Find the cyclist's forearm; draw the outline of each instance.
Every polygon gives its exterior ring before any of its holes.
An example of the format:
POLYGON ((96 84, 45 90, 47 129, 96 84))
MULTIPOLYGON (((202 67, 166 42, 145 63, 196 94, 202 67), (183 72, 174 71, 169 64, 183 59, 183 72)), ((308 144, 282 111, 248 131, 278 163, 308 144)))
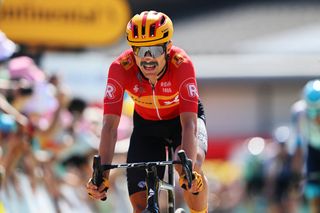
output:
POLYGON ((194 133, 193 135, 193 130, 192 128, 188 128, 182 131, 182 138, 181 149, 183 149, 186 153, 187 157, 192 160, 193 164, 193 166, 196 160, 197 151, 196 138, 194 133))
POLYGON ((197 119, 196 114, 192 113, 182 113, 181 115, 182 135, 181 147, 185 152, 188 158, 192 160, 194 166, 195 160, 196 162, 197 148, 196 134, 197 124, 197 119))
POLYGON ((101 157, 101 163, 104 164, 110 164, 112 161, 114 153, 115 145, 117 138, 117 130, 120 118, 119 116, 107 115, 104 118, 99 148, 99 153, 101 157))
POLYGON ((99 147, 99 153, 101 157, 101 163, 104 164, 110 164, 112 161, 114 153, 115 146, 117 135, 115 132, 111 131, 102 130, 101 139, 99 147))

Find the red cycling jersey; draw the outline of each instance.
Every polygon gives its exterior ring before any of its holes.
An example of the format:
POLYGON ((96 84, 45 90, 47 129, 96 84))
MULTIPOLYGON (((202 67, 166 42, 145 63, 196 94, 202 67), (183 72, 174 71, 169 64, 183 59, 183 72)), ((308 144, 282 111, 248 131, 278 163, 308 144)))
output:
POLYGON ((149 120, 165 120, 174 118, 178 116, 183 112, 193 112, 197 113, 198 107, 198 92, 194 67, 188 55, 180 48, 173 46, 170 50, 167 68, 163 76, 159 79, 155 85, 152 85, 143 75, 136 64, 132 50, 130 49, 124 52, 110 65, 106 88, 104 99, 104 114, 112 114, 121 115, 123 100, 124 91, 126 91, 135 103, 135 110, 142 118, 149 120))

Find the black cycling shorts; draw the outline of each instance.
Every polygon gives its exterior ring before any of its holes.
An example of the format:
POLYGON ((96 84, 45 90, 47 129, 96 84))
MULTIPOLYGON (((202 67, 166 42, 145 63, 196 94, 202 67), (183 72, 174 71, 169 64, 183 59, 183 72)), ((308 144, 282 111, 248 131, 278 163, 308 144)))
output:
MULTIPOLYGON (((176 149, 181 143, 181 129, 180 116, 170 120, 151 121, 153 120, 144 120, 138 113, 134 112, 133 120, 134 124, 133 132, 130 139, 130 144, 127 157, 127 163, 137 162, 158 161, 162 161, 166 160, 166 146, 169 145, 176 149)), ((145 190, 145 169, 127 169, 127 177, 129 196, 137 192, 145 190)), ((205 123, 204 109, 199 101, 198 120, 198 128, 197 132, 199 145, 206 153, 207 149, 207 135, 205 123)), ((164 177, 165 169, 164 167, 158 167, 158 175, 161 179, 164 177)))

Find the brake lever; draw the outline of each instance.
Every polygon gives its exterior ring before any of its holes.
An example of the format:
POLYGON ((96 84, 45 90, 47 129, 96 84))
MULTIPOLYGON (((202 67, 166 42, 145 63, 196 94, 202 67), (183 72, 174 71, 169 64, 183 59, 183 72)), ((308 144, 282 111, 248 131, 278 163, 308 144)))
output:
POLYGON ((179 157, 185 174, 188 184, 188 189, 191 188, 192 182, 192 160, 188 158, 187 157, 184 150, 179 150, 181 151, 177 151, 179 152, 177 153, 179 157))

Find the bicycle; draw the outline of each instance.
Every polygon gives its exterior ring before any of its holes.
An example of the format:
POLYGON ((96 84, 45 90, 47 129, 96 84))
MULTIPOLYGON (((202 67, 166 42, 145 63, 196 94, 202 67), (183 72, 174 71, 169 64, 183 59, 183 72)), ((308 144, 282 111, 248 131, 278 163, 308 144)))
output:
POLYGON ((107 170, 116 169, 120 168, 125 169, 144 168, 146 172, 147 204, 147 208, 141 213, 160 213, 158 195, 159 197, 160 190, 167 190, 168 194, 167 203, 168 201, 168 213, 185 213, 185 210, 181 208, 175 210, 174 177, 174 165, 178 164, 182 165, 186 177, 189 189, 191 186, 192 178, 192 161, 188 159, 183 149, 178 152, 179 161, 173 159, 173 155, 174 151, 171 147, 168 151, 168 161, 142 162, 133 163, 115 164, 105 164, 101 165, 101 160, 99 155, 95 155, 93 161, 93 174, 92 181, 96 186, 100 186, 102 182, 102 173, 107 170), (167 180, 162 180, 158 177, 157 172, 157 166, 168 166, 168 176, 167 180))

